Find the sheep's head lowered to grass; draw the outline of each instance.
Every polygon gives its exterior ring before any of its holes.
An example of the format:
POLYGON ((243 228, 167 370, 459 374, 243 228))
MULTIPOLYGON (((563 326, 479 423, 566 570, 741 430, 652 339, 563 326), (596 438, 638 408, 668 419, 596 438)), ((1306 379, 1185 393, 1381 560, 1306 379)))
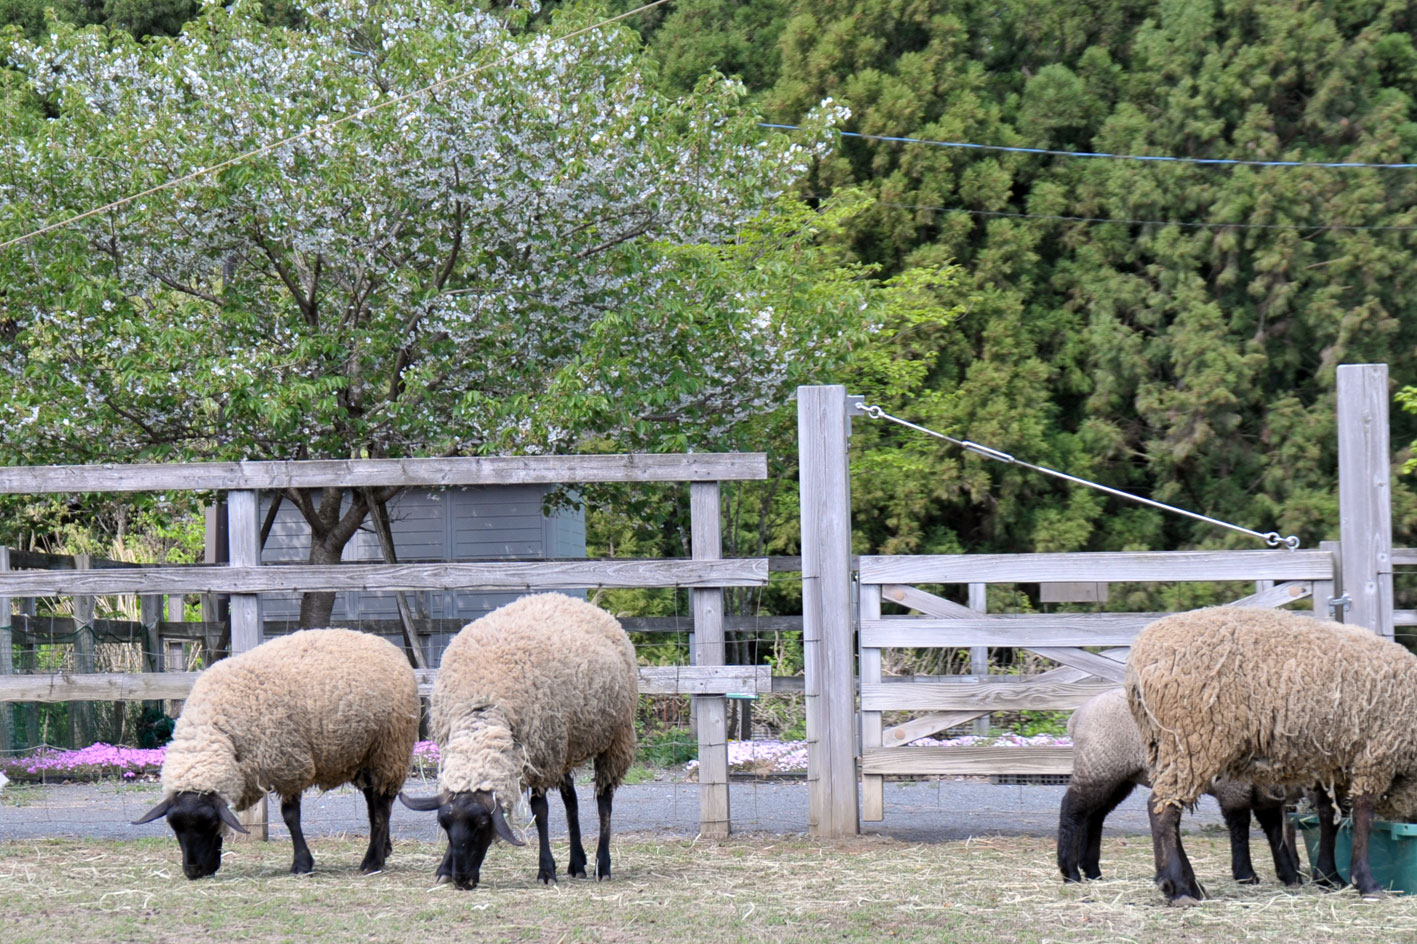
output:
POLYGON ((525 845, 513 833, 494 795, 490 791, 478 790, 453 793, 443 792, 431 797, 412 798, 400 792, 399 800, 410 809, 418 811, 438 810, 438 823, 448 836, 448 846, 443 860, 436 873, 438 882, 451 880, 455 887, 464 890, 475 888, 480 880, 480 868, 494 835, 514 845, 525 845))
POLYGON ((220 867, 224 828, 229 827, 243 834, 247 832, 225 802, 216 794, 185 791, 165 798, 141 817, 134 821, 134 825, 144 824, 164 815, 177 837, 182 854, 184 874, 191 880, 215 874, 220 867))

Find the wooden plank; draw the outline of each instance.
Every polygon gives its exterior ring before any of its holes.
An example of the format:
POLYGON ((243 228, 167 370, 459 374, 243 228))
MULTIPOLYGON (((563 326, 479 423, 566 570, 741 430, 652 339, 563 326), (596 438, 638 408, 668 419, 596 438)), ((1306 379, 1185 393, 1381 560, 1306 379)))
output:
MULTIPOLYGON (((968 722, 986 714, 978 711, 932 713, 892 727, 883 733, 883 743, 887 746, 898 746, 968 722)), ((1035 676, 1035 681, 1067 683, 1094 678, 1091 674, 1080 669, 1065 666, 1043 672, 1035 676)), ((1125 648, 1116 648, 1105 651, 1103 655, 1117 662, 1124 663, 1129 650, 1125 648)))
MULTIPOLYGON (((987 646, 971 646, 969 652, 969 661, 970 675, 977 678, 987 677, 990 671, 989 658, 989 650, 987 646)), ((975 582, 968 585, 968 609, 978 614, 988 613, 987 594, 988 584, 975 582)), ((990 716, 984 713, 974 720, 974 734, 979 735, 987 734, 990 723, 990 716)))
POLYGON ((1393 617, 1395 626, 1410 626, 1417 625, 1417 610, 1394 610, 1393 617))
POLYGON ((279 461, 258 461, 227 463, 107 464, 75 466, 0 467, 0 493, 109 492, 191 490, 277 490, 295 487, 304 488, 382 486, 449 486, 618 482, 759 480, 768 478, 765 453, 698 453, 681 455, 646 454, 279 461))
POLYGON ((1417 548, 1393 548, 1391 551, 1391 560, 1394 566, 1417 566, 1417 548))
POLYGON ((861 767, 863 773, 903 776, 983 776, 999 774, 1069 775, 1072 771, 1072 748, 1062 747, 910 747, 906 748, 884 748, 863 753, 861 767))
MULTIPOLYGON (((23 674, 0 677, 0 702, 75 702, 186 698, 200 672, 185 672, 180 668, 183 656, 180 642, 169 641, 166 650, 167 671, 154 673, 23 674)), ((649 666, 639 668, 639 692, 646 695, 765 694, 773 692, 771 666, 649 666)), ((437 669, 415 670, 421 694, 430 695, 437 669)))
POLYGON ((925 648, 936 647, 1006 646, 1028 648, 1058 646, 1083 647, 1129 645, 1137 633, 1163 614, 1096 613, 1092 614, 996 614, 948 619, 928 617, 884 617, 878 620, 862 620, 861 631, 865 646, 925 648))
MULTIPOLYGON (((232 491, 227 495, 228 543, 230 568, 261 570, 259 558, 260 550, 259 526, 259 495, 253 491, 232 491)), ((258 596, 254 593, 232 593, 230 601, 231 637, 231 651, 233 655, 253 649, 261 640, 258 596)))
POLYGON ((0 576, 0 592, 14 596, 44 596, 74 594, 163 593, 255 593, 315 590, 352 590, 389 591, 399 589, 470 590, 539 590, 608 587, 668 587, 759 586, 767 583, 767 563, 765 558, 737 558, 718 561, 609 559, 538 562, 453 562, 378 564, 153 567, 119 571, 59 572, 11 572, 0 576))
MULTIPOLYGON (((73 668, 76 673, 93 673, 95 668, 95 639, 93 628, 96 601, 92 595, 75 595, 72 600, 75 625, 73 641, 73 668)), ((95 714, 89 704, 80 704, 72 707, 69 713, 71 744, 86 745, 95 741, 95 714)), ((87 552, 75 555, 75 574, 90 570, 92 558, 87 552)))
POLYGON ((1250 595, 1225 604, 1231 606, 1277 608, 1312 596, 1314 588, 1314 581, 1292 581, 1278 584, 1250 595))
POLYGON ((1069 647, 1039 647, 1029 650, 1067 666, 1086 671, 1095 677, 1119 683, 1125 682, 1125 660, 1114 660, 1104 656, 1069 647))
MULTIPOLYGON (((259 492, 252 490, 228 491, 226 502, 228 557, 231 567, 260 569, 260 525, 259 492)), ((261 642, 259 595, 252 593, 233 593, 229 599, 230 637, 230 652, 233 657, 253 649, 261 642)), ((268 841, 269 835, 268 799, 264 794, 254 805, 235 814, 249 834, 234 834, 235 841, 268 841)))
POLYGON ((928 682, 861 684, 862 710, 995 711, 1024 710, 1070 710, 1096 695, 1119 687, 1116 682, 1100 681, 1066 683, 1004 680, 1000 677, 977 681, 965 678, 949 682, 928 682))
POLYGON ((1337 368, 1340 535, 1342 547, 1343 588, 1353 603, 1343 622, 1364 627, 1388 638, 1393 638, 1392 605, 1392 538, 1388 404, 1390 396, 1387 364, 1349 364, 1337 368))
POLYGON ((844 386, 807 386, 798 388, 799 463, 804 631, 805 700, 808 749, 809 835, 818 838, 839 838, 859 834, 858 803, 854 729, 857 709, 850 695, 855 679, 855 647, 852 634, 849 466, 847 452, 849 422, 844 386))
POLYGON ((1086 582, 1042 582, 1039 587, 1039 602, 1044 603, 1106 603, 1109 598, 1109 584, 1102 582, 1088 581, 1086 582))
POLYGON ((1104 575, 1108 582, 1133 581, 1213 581, 1270 579, 1283 580, 1325 579, 1329 575, 1330 555, 1318 550, 1257 550, 1249 551, 1109 552, 1024 554, 865 556, 860 557, 861 582, 885 584, 999 582, 1027 582, 1095 580, 1104 575))
MULTIPOLYGON (((884 820, 884 780, 881 776, 863 775, 861 781, 861 820, 875 822, 884 820)), ((862 750, 880 748, 883 744, 883 717, 881 712, 862 710, 860 714, 862 750)), ((863 646, 859 649, 860 681, 864 684, 878 684, 882 682, 881 649, 863 646)), ((881 595, 879 585, 862 584, 859 590, 859 611, 862 619, 875 619, 880 617, 881 595)))
MULTIPOLYGON (((694 698, 699 746, 700 833, 704 838, 725 839, 731 831, 727 744, 727 702, 721 695, 701 695, 694 698)), ((692 660, 698 666, 722 666, 727 659, 723 623, 724 595, 720 588, 696 589, 690 591, 694 630, 692 660)), ((690 485, 691 535, 691 553, 695 561, 718 560, 722 555, 720 490, 717 482, 696 483, 690 485)))

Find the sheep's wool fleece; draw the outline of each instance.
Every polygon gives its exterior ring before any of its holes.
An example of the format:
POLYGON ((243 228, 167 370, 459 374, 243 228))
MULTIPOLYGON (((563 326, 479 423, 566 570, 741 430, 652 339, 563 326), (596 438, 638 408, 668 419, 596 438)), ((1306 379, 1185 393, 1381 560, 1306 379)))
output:
POLYGON ((1136 638, 1127 663, 1126 688, 1130 707, 1146 748, 1158 813, 1167 805, 1191 806, 1217 776, 1226 775, 1265 786, 1345 785, 1352 794, 1379 796, 1379 813, 1404 819, 1417 813, 1412 790, 1395 790, 1383 800, 1396 777, 1402 784, 1417 775, 1417 656, 1371 632, 1286 611, 1232 607, 1217 607, 1168 616, 1151 624, 1136 638))
POLYGON ((1112 785, 1129 781, 1143 783, 1146 777, 1146 758, 1144 744, 1129 709, 1125 690, 1118 688, 1095 696, 1078 707, 1068 721, 1068 731, 1074 743, 1072 781, 1085 783, 1104 782, 1112 785))
POLYGON ((268 641, 246 652, 218 662, 201 674, 188 697, 167 750, 161 778, 167 796, 183 791, 214 792, 240 810, 249 807, 268 791, 294 797, 311 785, 327 790, 349 782, 386 794, 398 791, 407 776, 417 732, 420 707, 413 671, 404 653, 389 642, 371 634, 343 629, 304 630, 268 641))
POLYGON ((545 789, 557 786, 567 772, 594 757, 597 793, 618 786, 634 757, 638 674, 634 648, 616 619, 588 602, 556 593, 525 596, 465 626, 446 648, 432 693, 430 732, 441 748, 439 787, 450 793, 489 789, 509 811, 524 787, 545 789))

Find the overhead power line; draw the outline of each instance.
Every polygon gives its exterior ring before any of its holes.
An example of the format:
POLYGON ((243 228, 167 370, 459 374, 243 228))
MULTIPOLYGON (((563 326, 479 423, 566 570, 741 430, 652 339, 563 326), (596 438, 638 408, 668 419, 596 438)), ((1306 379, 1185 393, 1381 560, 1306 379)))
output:
MULTIPOLYGON (((1135 155, 1100 152, 1087 152, 924 139, 904 136, 889 136, 837 131, 838 136, 879 141, 916 144, 945 148, 969 149, 1077 158, 1121 160, 1227 166, 1300 167, 1348 169, 1417 169, 1417 163, 1331 162, 1303 161, 1275 161, 1185 157, 1154 155, 1135 155)), ((800 126, 762 122, 759 126, 784 130, 801 130, 800 126)))
POLYGON ((1110 223, 1128 225, 1174 226, 1192 228, 1280 230, 1282 231, 1317 231, 1330 230, 1353 231, 1417 231, 1417 225, 1369 225, 1326 223, 1288 224, 1240 223, 1216 221, 1185 221, 1037 214, 1017 212, 981 210, 968 208, 885 202, 877 202, 878 206, 904 209, 967 213, 971 215, 1062 222, 1074 222, 1103 224, 1110 223))
MULTIPOLYGON (((128 204, 154 194, 212 174, 325 130, 358 120, 380 110, 438 90, 505 63, 512 58, 511 54, 489 62, 344 116, 315 124, 305 130, 235 156, 217 164, 200 168, 187 174, 96 208, 72 216, 0 243, 1 250, 128 204)), ((669 0, 654 0, 633 10, 551 39, 547 46, 553 46, 664 4, 669 0)))

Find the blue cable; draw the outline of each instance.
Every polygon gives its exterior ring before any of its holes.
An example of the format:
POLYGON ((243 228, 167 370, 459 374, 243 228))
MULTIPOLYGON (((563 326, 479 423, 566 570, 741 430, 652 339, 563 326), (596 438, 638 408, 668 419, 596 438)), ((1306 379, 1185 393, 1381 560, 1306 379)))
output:
MULTIPOLYGON (((1050 149, 927 140, 909 137, 877 135, 838 131, 839 136, 890 142, 921 144, 939 147, 985 150, 1041 155, 1211 165, 1278 167, 1295 167, 1395 169, 1417 169, 1417 163, 1316 162, 1298 161, 1270 161, 1115 154, 1103 152, 1081 152, 1050 149)), ((801 130, 799 126, 760 122, 761 127, 785 130, 801 130)))

